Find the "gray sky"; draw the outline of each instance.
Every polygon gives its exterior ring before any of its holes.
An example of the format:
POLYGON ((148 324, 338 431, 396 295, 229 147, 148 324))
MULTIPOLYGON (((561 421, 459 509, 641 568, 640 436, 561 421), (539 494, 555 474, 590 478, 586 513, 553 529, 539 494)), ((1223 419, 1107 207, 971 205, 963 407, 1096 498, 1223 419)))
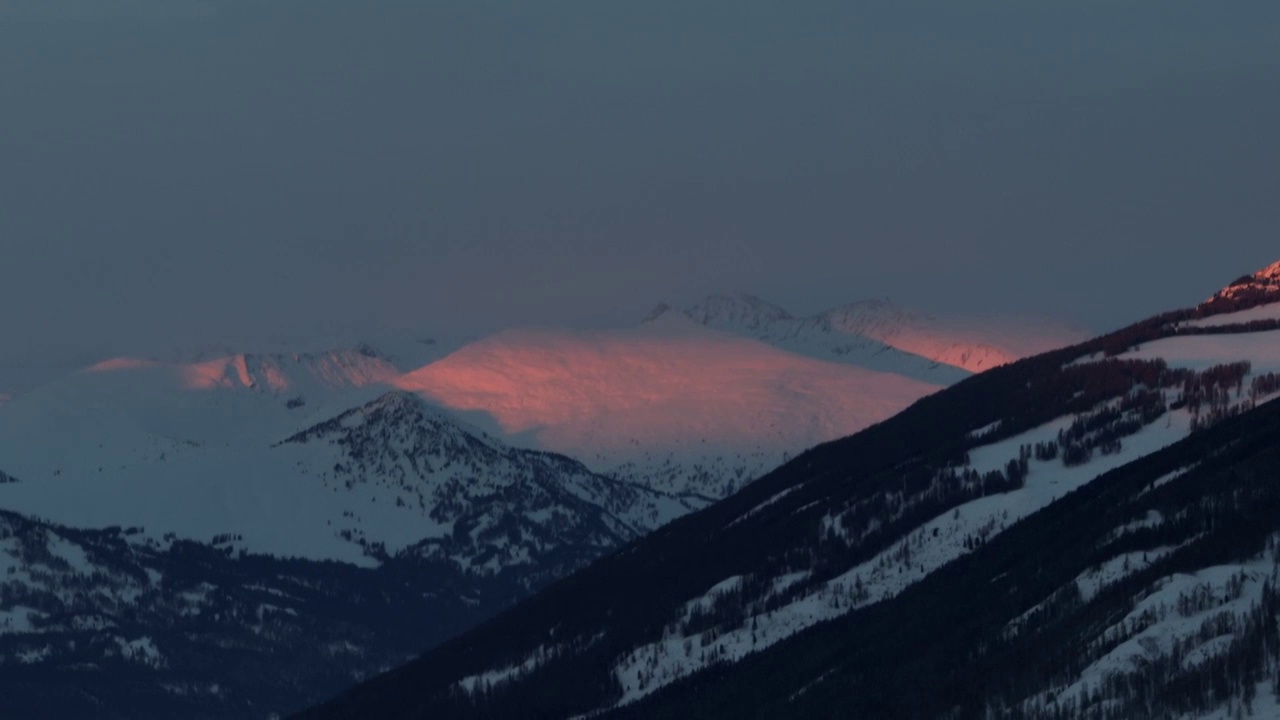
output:
POLYGON ((726 2, 225 0, 0 0, 0 331, 7 357, 45 357, 82 348, 213 341, 264 334, 371 327, 457 332, 532 322, 592 325, 635 321, 659 298, 682 304, 714 291, 751 291, 802 313, 874 295, 931 311, 1047 313, 1099 329, 1200 299, 1235 276, 1280 257, 1280 2, 1053 0, 726 2))

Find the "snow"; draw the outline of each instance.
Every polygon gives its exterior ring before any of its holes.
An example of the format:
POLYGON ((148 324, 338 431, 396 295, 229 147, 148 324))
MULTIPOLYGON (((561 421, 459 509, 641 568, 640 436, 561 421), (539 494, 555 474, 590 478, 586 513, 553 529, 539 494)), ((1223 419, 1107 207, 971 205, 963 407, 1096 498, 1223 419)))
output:
POLYGON ((298 466, 335 452, 270 446, 299 428, 323 419, 367 398, 374 388, 339 388, 321 394, 322 381, 311 382, 317 400, 298 410, 288 410, 278 394, 233 386, 191 390, 186 383, 186 366, 151 365, 79 373, 29 392, 0 410, 0 456, 5 458, 6 471, 24 478, 24 482, 0 486, 0 505, 75 527, 144 526, 149 537, 159 538, 165 533, 206 541, 221 533, 243 533, 252 550, 290 556, 365 562, 359 549, 335 537, 324 518, 339 517, 348 503, 298 471, 298 466))
POLYGON ((684 313, 703 325, 758 339, 784 349, 817 358, 895 372, 923 381, 949 384, 974 373, 1084 339, 1084 332, 1041 318, 986 317, 941 319, 904 309, 884 300, 861 301, 806 318, 796 317, 777 306, 750 295, 713 295, 684 313))
POLYGON ((52 646, 47 644, 35 649, 25 650, 17 654, 17 658, 21 664, 34 664, 42 661, 48 658, 52 655, 52 646))
POLYGON ((971 439, 977 439, 995 431, 1000 427, 1002 421, 998 420, 989 424, 968 432, 968 437, 971 439))
POLYGON ((679 472, 668 478, 660 470, 669 461, 686 471, 697 465, 723 470, 698 491, 721 496, 726 475, 739 485, 809 446, 850 434, 890 416, 943 385, 808 357, 753 340, 709 329, 676 314, 669 313, 636 329, 587 332, 556 330, 518 330, 499 333, 400 378, 396 384, 446 407, 511 442, 567 454, 606 474, 629 468, 627 479, 678 492, 691 482, 679 472))
POLYGON ((1153 341, 1121 355, 1120 359, 1165 359, 1171 367, 1202 370, 1214 365, 1246 360, 1252 362, 1252 374, 1280 371, 1280 330, 1263 332, 1211 335, 1179 336, 1153 341))
POLYGON ((1146 487, 1143 491, 1144 494, 1153 491, 1158 488, 1163 486, 1189 472, 1196 467, 1197 463, 1193 465, 1176 470, 1166 474, 1155 480, 1146 487))
POLYGON ((33 632, 35 628, 32 620, 43 618, 44 614, 32 608, 21 606, 17 606, 7 609, 0 609, 0 635, 11 634, 21 634, 33 632))
POLYGON ((85 631, 100 631, 114 626, 114 623, 106 618, 98 615, 77 615, 71 619, 71 627, 76 630, 85 631))
POLYGON ((114 640, 120 653, 123 658, 149 667, 156 668, 164 667, 166 663, 163 655, 150 637, 145 636, 130 640, 116 636, 114 640))
POLYGON ((489 688, 532 671, 540 665, 556 655, 560 651, 559 647, 548 648, 544 645, 540 645, 537 649, 521 662, 500 669, 466 677, 458 681, 457 685, 469 694, 473 694, 479 689, 489 688))
POLYGON ((68 563, 74 573, 86 575, 91 573, 94 567, 83 549, 61 537, 54 535, 47 546, 50 553, 68 563))
MULTIPOLYGON (((25 389, 0 409, 0 469, 24 482, 0 487, 0 506, 76 527, 142 526, 151 541, 168 534, 207 542, 219 534, 244 536, 231 544, 240 551, 371 564, 362 547, 337 535, 344 530, 394 550, 451 530, 370 484, 338 489, 329 484, 338 450, 278 443, 283 439, 397 388, 406 388, 515 446, 563 452, 606 474, 668 492, 652 496, 642 513, 615 509, 633 527, 650 527, 703 506, 785 461, 794 453, 884 419, 942 385, 804 356, 698 325, 678 313, 668 313, 638 328, 581 333, 555 330, 515 330, 472 343, 378 342, 379 352, 361 348, 308 353, 276 351, 255 354, 217 348, 157 356, 113 358, 25 389)), ((583 498, 591 494, 579 487, 569 488, 583 498)))
MULTIPOLYGON (((1086 668, 1075 682, 1057 693, 1061 697, 1077 697, 1083 690, 1092 691, 1109 675, 1133 671, 1153 657, 1169 655, 1175 640, 1185 640, 1196 635, 1206 621, 1222 614, 1231 614, 1243 619, 1259 601, 1264 584, 1275 579, 1275 567, 1271 561, 1258 558, 1244 563, 1221 565, 1203 569, 1193 574, 1177 574, 1158 581, 1150 594, 1138 602, 1126 617, 1103 633, 1103 637, 1120 637, 1128 628, 1141 628, 1145 618, 1163 618, 1122 642, 1086 668), (1215 599, 1214 606, 1184 616, 1178 612, 1178 597, 1201 588, 1208 589, 1215 599), (1244 577, 1243 591, 1239 598, 1229 599, 1226 590, 1228 583, 1238 576, 1244 577)), ((1200 646, 1199 651, 1183 657, 1185 665, 1204 659, 1229 646, 1229 638, 1216 638, 1200 646)))
POLYGON ((1265 680, 1258 683, 1255 689, 1255 697, 1251 704, 1251 708, 1244 708, 1238 715, 1226 706, 1207 713, 1182 716, 1179 720, 1236 720, 1236 718, 1252 718, 1269 719, 1280 718, 1280 698, 1276 695, 1273 684, 1270 680, 1265 680))
POLYGON ((711 610, 719 599, 724 596, 740 589, 744 578, 740 575, 735 575, 719 582, 713 586, 703 595, 686 603, 683 614, 686 620, 697 612, 706 612, 711 610))
MULTIPOLYGON (((1156 422, 1124 440, 1121 452, 1097 456, 1089 463, 1068 468, 1059 461, 1030 461, 1030 471, 1023 488, 1006 493, 979 498, 933 518, 900 542, 787 605, 749 618, 742 628, 723 633, 704 647, 702 634, 687 638, 677 632, 632 651, 615 666, 615 674, 625 691, 619 705, 631 703, 664 686, 720 660, 734 662, 822 622, 839 617, 863 605, 894 597, 932 572, 968 552, 965 539, 998 532, 1102 474, 1180 440, 1188 434, 1190 417, 1186 412, 1172 412, 1167 419, 1156 422), (910 562, 903 564, 904 546, 910 554, 910 562), (867 592, 865 598, 856 596, 859 586, 867 592)), ((1064 417, 1016 436, 970 451, 971 466, 980 473, 1000 468, 1017 456, 1022 445, 1056 439, 1058 430, 1071 424, 1072 418, 1064 417)), ((1114 572, 1096 577, 1097 586, 1110 582, 1114 572)), ((716 588, 691 603, 706 604, 716 588)))
POLYGON ((755 506, 745 513, 732 521, 729 525, 729 527, 743 521, 748 518, 753 516, 766 508, 775 504, 783 498, 801 487, 797 485, 781 491, 755 506))
MULTIPOLYGON (((235 536, 229 545, 239 550, 319 560, 330 559, 368 566, 375 563, 358 541, 382 543, 391 554, 429 537, 448 537, 453 523, 431 518, 435 490, 454 483, 476 498, 512 482, 519 472, 505 444, 466 427, 447 414, 408 399, 422 415, 386 413, 385 422, 420 417, 464 455, 485 447, 490 456, 481 468, 476 457, 438 458, 425 480, 408 461, 417 428, 373 428, 381 457, 363 473, 341 477, 334 467, 351 463, 346 447, 325 436, 306 442, 280 442, 354 407, 363 408, 342 418, 346 428, 363 426, 368 414, 386 405, 372 402, 387 387, 359 385, 364 376, 332 388, 326 375, 291 377, 287 392, 272 391, 267 380, 248 388, 241 381, 238 361, 215 360, 231 370, 229 383, 191 389, 185 366, 115 363, 108 369, 82 372, 26 394, 0 412, 0 453, 7 471, 25 480, 0 486, 0 506, 75 527, 143 527, 145 537, 163 543, 166 534, 208 542, 219 536, 235 536), (302 385, 308 386, 306 406, 290 408, 284 401, 302 385)), ((695 501, 641 492, 630 506, 617 508, 629 536, 701 506, 695 501)), ((597 505, 603 500, 597 478, 582 471, 565 472, 563 488, 597 505)), ((50 551, 81 570, 88 560, 71 544, 54 543, 50 551)), ((250 357, 243 362, 252 378, 263 366, 250 357)), ((327 360, 318 365, 328 373, 343 363, 327 360)), ((527 562, 520 554, 495 563, 527 562)))
POLYGON ((1161 547, 1121 554, 1081 574, 1075 581, 1080 591, 1083 602, 1089 602, 1107 587, 1147 567, 1173 552, 1174 547, 1161 547))
POLYGON ((1156 510, 1150 510, 1144 517, 1133 521, 1115 530, 1113 537, 1118 537, 1129 532, 1133 532, 1144 529, 1159 527, 1164 521, 1162 514, 1156 510))
POLYGON ((1211 316, 1206 318, 1196 319, 1183 324, 1188 327, 1217 327, 1236 324, 1246 324, 1254 321, 1267 320, 1280 320, 1280 302, 1258 306, 1237 312, 1211 316))

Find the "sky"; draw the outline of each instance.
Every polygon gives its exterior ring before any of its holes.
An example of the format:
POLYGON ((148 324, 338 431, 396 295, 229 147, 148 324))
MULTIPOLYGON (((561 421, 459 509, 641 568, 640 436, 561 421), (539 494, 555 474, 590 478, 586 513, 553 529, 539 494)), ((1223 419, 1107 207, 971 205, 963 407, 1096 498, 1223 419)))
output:
POLYGON ((1100 330, 1198 301, 1235 277, 1280 258, 1280 2, 1053 0, 1038 2, 651 0, 642 3, 386 0, 0 0, 0 362, 45 362, 147 346, 346 332, 474 333, 529 323, 592 327, 636 323, 657 300, 687 305, 712 292, 749 291, 802 314, 873 296, 934 313, 1039 313, 1100 330))

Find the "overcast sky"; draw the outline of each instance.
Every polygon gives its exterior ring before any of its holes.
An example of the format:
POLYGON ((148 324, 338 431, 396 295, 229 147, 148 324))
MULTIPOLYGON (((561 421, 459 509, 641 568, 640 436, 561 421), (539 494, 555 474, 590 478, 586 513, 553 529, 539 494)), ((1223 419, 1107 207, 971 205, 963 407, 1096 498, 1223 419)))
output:
POLYGON ((1099 330, 1199 300, 1234 277, 1280 257, 1280 2, 1046 0, 1042 2, 772 1, 344 0, 0 0, 0 331, 7 357, 49 357, 75 348, 205 342, 316 329, 401 328, 424 332, 469 332, 531 322, 587 326, 634 322, 659 298, 682 305, 715 291, 751 291, 802 313, 866 297, 885 297, 932 312, 1043 312, 1099 330))

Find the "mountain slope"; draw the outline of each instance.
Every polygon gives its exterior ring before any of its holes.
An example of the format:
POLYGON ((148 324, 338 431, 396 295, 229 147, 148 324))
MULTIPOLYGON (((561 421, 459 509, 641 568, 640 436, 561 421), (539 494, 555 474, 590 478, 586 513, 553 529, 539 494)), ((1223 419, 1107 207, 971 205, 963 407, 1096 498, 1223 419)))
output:
MULTIPOLYGON (((169 443, 150 455, 129 457, 102 474, 34 472, 42 446, 29 448, 19 470, 0 472, 0 503, 49 516, 73 517, 91 529, 77 529, 8 512, 0 517, 0 624, 0 666, 6 668, 0 715, 70 717, 112 714, 134 717, 263 717, 318 700, 334 686, 392 666, 478 622, 518 599, 677 515, 707 504, 704 498, 670 496, 594 474, 569 457, 508 447, 407 393, 391 392, 262 447, 228 434, 222 448, 169 443)), ((244 385, 218 388, 226 402, 278 401, 275 395, 243 397, 244 385)), ((120 425, 126 437, 147 439, 132 426, 120 425)), ((91 448, 80 461, 97 462, 91 448)))
POLYGON ((976 318, 946 321, 899 307, 885 300, 869 300, 838 307, 810 317, 796 317, 777 306, 750 295, 715 295, 686 310, 684 314, 700 324, 767 342, 778 347, 819 358, 902 374, 915 379, 949 385, 971 374, 1086 339, 1080 331, 1044 320, 1005 318, 976 318))
POLYGON ((464 573, 451 564, 404 557, 368 569, 344 563, 292 560, 234 552, 228 537, 209 544, 171 538, 150 539, 139 528, 71 529, 0 510, 0 715, 11 717, 76 718, 92 717, 183 718, 267 717, 323 697, 333 685, 350 682, 397 663, 496 612, 524 591, 509 578, 464 573))
POLYGON ((571 526, 594 514, 608 529, 591 544, 598 552, 707 501, 692 496, 683 500, 598 476, 566 458, 511 448, 413 397, 385 390, 386 363, 375 356, 354 352, 345 355, 277 359, 241 355, 176 365, 121 360, 105 363, 20 397, 0 413, 0 455, 9 471, 24 481, 0 487, 0 505, 74 527, 139 526, 154 538, 169 534, 205 542, 217 535, 237 536, 236 547, 252 552, 369 564, 427 539, 451 536, 460 517, 512 487, 535 494, 559 493, 555 507, 577 506, 571 526))
POLYGON ((1103 476, 900 595, 800 635, 777 648, 612 713, 608 717, 700 717, 986 717, 1231 717, 1238 708, 1275 708, 1278 618, 1276 546, 1280 545, 1280 496, 1273 480, 1280 467, 1280 408, 1272 404, 1103 476))
MULTIPOLYGON (((1140 467, 1164 470, 1132 482, 1150 484, 1236 435, 1212 426, 1240 429, 1275 413, 1271 406, 1251 410, 1277 393, 1276 323, 1241 323, 1224 315, 1280 299, 1270 290, 1244 298, 1229 288, 1195 309, 1170 313, 1087 343, 994 369, 920 401, 902 413, 847 439, 817 447, 709 509, 683 518, 397 671, 376 679, 304 717, 565 717, 593 713, 659 717, 770 715, 814 686, 839 696, 855 681, 871 699, 832 706, 859 709, 864 716, 931 717, 955 706, 968 718, 974 705, 955 705, 952 697, 920 692, 920 677, 961 672, 966 653, 928 654, 930 666, 916 663, 912 698, 902 677, 880 690, 877 648, 906 652, 932 641, 913 631, 898 645, 907 618, 932 613, 961 629, 969 626, 946 606, 930 606, 951 595, 921 592, 921 582, 956 576, 956 565, 1010 543, 1004 533, 1054 534, 1043 518, 1053 518, 1064 497, 1079 498, 1140 467), (840 657, 867 657, 853 675, 840 673, 840 657), (896 626, 862 618, 883 618, 896 607, 909 607, 896 626), (860 628, 855 642, 828 633, 832 626, 860 628), (1224 323, 1211 328, 1194 324, 1216 315, 1224 323), (756 706, 734 702, 735 691, 756 706), (768 683, 770 671, 787 681, 768 683), (743 690, 756 681, 761 692, 743 690)), ((987 603, 1007 614, 1000 628, 1054 591, 1052 587, 1028 604, 1006 603, 999 581, 955 604, 987 603)), ((1092 557, 1067 575, 1118 573, 1108 557, 1092 557)), ((1150 511, 1136 504, 1124 524, 1147 518, 1150 511)), ((1009 577, 1017 588, 1036 579, 1034 574, 1009 577)), ((800 703, 811 718, 827 706, 800 703)), ((1167 552, 1154 544, 1143 564, 1167 552)), ((1230 553, 1219 560, 1252 562, 1230 553)), ((948 623, 927 625, 943 634, 948 623)))
POLYGON ((398 387, 419 393, 446 407, 495 424, 494 431, 524 443, 577 457, 601 472, 669 492, 692 491, 715 498, 725 496, 806 446, 851 433, 886 417, 941 386, 886 372, 877 372, 850 365, 820 361, 726 333, 716 332, 668 313, 636 330, 577 333, 558 331, 510 331, 479 341, 397 380, 398 387))
POLYGON ((590 473, 579 463, 564 456, 512 448, 480 432, 463 427, 456 420, 407 393, 395 392, 297 433, 278 444, 274 449, 309 456, 294 463, 300 472, 317 480, 321 490, 352 494, 342 514, 344 521, 332 520, 340 535, 351 538, 377 558, 402 551, 452 563, 462 570, 491 574, 527 564, 551 579, 708 501, 702 498, 670 496, 590 473), (365 499, 385 510, 372 516, 365 499), (321 449, 321 460, 310 456, 313 448, 321 449), (408 535, 391 537, 390 527, 408 535))

